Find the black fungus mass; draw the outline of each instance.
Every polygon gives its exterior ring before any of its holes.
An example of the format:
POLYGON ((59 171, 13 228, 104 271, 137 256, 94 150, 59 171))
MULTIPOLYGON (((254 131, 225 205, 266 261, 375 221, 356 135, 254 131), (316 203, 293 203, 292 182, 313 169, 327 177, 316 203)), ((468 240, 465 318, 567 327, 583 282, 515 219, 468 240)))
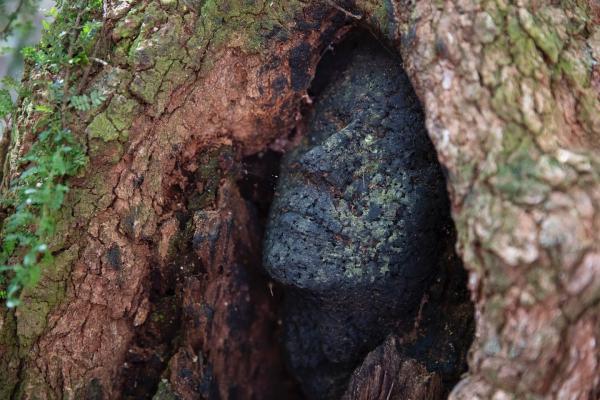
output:
POLYGON ((368 351, 380 344, 389 332, 410 329, 425 291, 429 285, 448 243, 451 222, 444 178, 433 147, 428 137, 420 104, 398 58, 379 45, 373 37, 362 35, 347 40, 321 62, 313 87, 315 98, 314 108, 308 116, 308 133, 300 145, 284 157, 275 197, 271 208, 264 247, 264 263, 268 274, 285 288, 284 323, 284 339, 289 367, 309 399, 340 398, 351 373, 368 351))

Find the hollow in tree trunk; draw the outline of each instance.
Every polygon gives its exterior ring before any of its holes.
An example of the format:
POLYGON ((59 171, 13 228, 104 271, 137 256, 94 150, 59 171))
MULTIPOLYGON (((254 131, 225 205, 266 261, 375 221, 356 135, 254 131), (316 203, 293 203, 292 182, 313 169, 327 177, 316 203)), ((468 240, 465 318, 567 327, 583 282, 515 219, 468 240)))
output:
MULTIPOLYGON (((468 372, 449 394, 453 399, 522 398, 594 399, 600 395, 600 215, 600 158, 600 7, 596 1, 520 1, 515 5, 500 1, 235 1, 229 2, 180 0, 110 1, 104 3, 103 28, 94 66, 83 82, 87 91, 98 90, 107 97, 97 110, 67 113, 65 123, 85 145, 90 161, 84 172, 72 179, 58 230, 49 245, 56 259, 53 267, 45 269, 37 286, 23 290, 18 309, 0 311, 0 399, 284 398, 299 393, 277 344, 281 288, 273 287, 261 270, 261 242, 270 197, 269 187, 246 175, 270 176, 268 152, 284 149, 303 134, 303 112, 311 100, 307 93, 321 56, 359 27, 402 58, 403 66, 422 105, 427 129, 445 173, 457 235, 457 250, 469 274, 468 283, 475 310, 476 335, 468 359, 468 372)), ((392 335, 368 355, 349 378, 346 398, 436 397, 442 393, 440 378, 413 359, 396 353, 397 336, 392 335)), ((4 161, 4 182, 21 173, 19 161, 36 137, 25 102, 4 161)), ((30 67, 29 84, 38 78, 30 67)))

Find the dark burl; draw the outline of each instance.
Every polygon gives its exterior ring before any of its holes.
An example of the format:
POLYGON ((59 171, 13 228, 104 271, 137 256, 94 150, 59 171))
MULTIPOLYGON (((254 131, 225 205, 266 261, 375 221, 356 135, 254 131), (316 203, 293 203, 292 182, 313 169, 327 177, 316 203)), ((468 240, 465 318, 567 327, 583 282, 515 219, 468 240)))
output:
POLYGON ((289 366, 309 399, 332 399, 341 397, 352 372, 367 353, 381 343, 389 332, 408 331, 412 326, 423 295, 430 283, 449 241, 451 222, 444 178, 425 128, 421 107, 408 79, 401 67, 401 60, 378 45, 375 38, 349 39, 337 48, 334 58, 324 61, 313 86, 317 91, 314 107, 308 118, 308 133, 302 144, 285 156, 269 220, 264 247, 264 263, 270 276, 285 288, 284 337, 289 366))

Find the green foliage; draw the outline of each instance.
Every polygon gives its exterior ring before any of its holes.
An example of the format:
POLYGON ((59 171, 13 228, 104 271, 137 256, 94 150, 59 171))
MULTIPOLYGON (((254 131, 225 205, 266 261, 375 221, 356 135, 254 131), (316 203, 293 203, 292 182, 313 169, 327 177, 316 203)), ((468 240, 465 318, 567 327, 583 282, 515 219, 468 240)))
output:
POLYGON ((0 139, 3 135, 3 128, 10 125, 11 117, 15 110, 15 105, 13 101, 13 94, 18 95, 21 91, 21 87, 10 75, 0 79, 0 139))
POLYGON ((85 94, 78 96, 77 95, 71 96, 70 101, 71 105, 78 111, 88 111, 99 106, 106 100, 106 96, 94 89, 89 95, 85 94))
POLYGON ((63 182, 63 178, 76 174, 86 163, 86 157, 81 147, 75 140, 71 132, 62 128, 54 113, 46 128, 38 137, 27 156, 21 161, 28 166, 14 183, 10 190, 10 197, 4 199, 6 206, 14 206, 14 212, 4 220, 2 248, 0 254, 0 271, 9 271, 13 273, 12 279, 6 290, 8 307, 15 306, 18 302, 16 295, 23 286, 35 284, 39 276, 41 267, 52 261, 52 255, 48 250, 47 239, 55 233, 57 212, 61 206, 68 188, 63 182), (8 265, 7 263, 17 251, 21 261, 8 265))
MULTIPOLYGON (((33 108, 36 138, 26 156, 20 160, 23 170, 10 184, 10 188, 4 193, 0 201, 3 208, 11 211, 3 223, 1 235, 0 264, 0 296, 5 295, 7 307, 15 307, 19 302, 20 290, 38 282, 42 268, 51 264, 53 259, 49 243, 51 237, 56 233, 57 219, 68 189, 67 178, 76 175, 85 166, 87 159, 84 149, 70 130, 65 127, 68 110, 88 111, 104 102, 105 96, 96 90, 86 94, 77 93, 74 83, 84 75, 85 68, 89 66, 89 54, 93 49, 95 37, 101 26, 100 18, 102 2, 97 0, 91 1, 75 0, 67 1, 59 0, 57 4, 58 10, 51 11, 56 20, 51 24, 45 24, 43 38, 38 46, 24 49, 23 54, 28 62, 44 76, 54 76, 53 80, 36 83, 36 94, 45 93, 44 98, 34 97, 19 89, 22 97, 29 97, 29 101, 35 101, 33 108)), ((6 89, 0 92, 0 116, 16 113, 10 94, 6 89)))
POLYGON ((14 109, 14 106, 10 92, 6 89, 0 89, 0 118, 4 118, 11 114, 14 109))

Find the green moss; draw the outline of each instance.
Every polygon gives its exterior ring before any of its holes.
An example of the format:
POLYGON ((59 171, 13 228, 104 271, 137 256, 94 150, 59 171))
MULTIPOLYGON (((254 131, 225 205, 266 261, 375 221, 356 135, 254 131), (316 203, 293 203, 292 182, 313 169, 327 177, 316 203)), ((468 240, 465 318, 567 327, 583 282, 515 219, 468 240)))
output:
POLYGON ((193 237, 195 228, 194 223, 191 219, 185 226, 184 230, 180 230, 170 239, 167 255, 167 260, 176 260, 180 258, 189 251, 189 247, 192 242, 193 237))
POLYGON ((393 7, 390 0, 384 0, 382 1, 374 1, 376 2, 369 1, 362 4, 362 13, 370 16, 370 24, 374 27, 378 28, 381 33, 385 36, 392 36, 396 33, 393 30, 394 22, 392 14, 393 12, 393 7))
POLYGON ((178 400, 181 398, 175 394, 172 390, 170 385, 166 379, 160 381, 156 394, 153 396, 152 400, 178 400))
POLYGON ((144 9, 143 17, 143 21, 140 34, 141 33, 142 35, 150 32, 156 27, 160 25, 165 22, 169 14, 164 10, 163 10, 158 2, 150 2, 144 9))
POLYGON ((129 51, 133 40, 129 39, 125 39, 120 41, 119 41, 114 51, 112 58, 116 65, 126 65, 128 61, 129 51))
POLYGON ((166 320, 166 318, 164 314, 160 312, 153 312, 150 317, 151 321, 158 323, 160 323, 166 320))

